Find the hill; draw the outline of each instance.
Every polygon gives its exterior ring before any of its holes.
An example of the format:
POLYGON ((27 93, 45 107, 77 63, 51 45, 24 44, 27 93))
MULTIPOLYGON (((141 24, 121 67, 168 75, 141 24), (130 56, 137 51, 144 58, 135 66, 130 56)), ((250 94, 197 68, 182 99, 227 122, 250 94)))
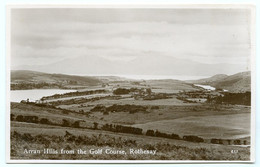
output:
POLYGON ((11 71, 11 84, 42 84, 42 83, 58 85, 66 86, 70 85, 79 86, 94 86, 102 83, 100 80, 94 77, 78 76, 73 75, 57 74, 52 74, 40 72, 24 70, 14 70, 16 71, 11 71))
POLYGON ((186 82, 192 83, 207 84, 211 82, 219 81, 228 77, 228 75, 224 74, 218 74, 211 77, 207 78, 206 78, 195 80, 190 80, 186 82))
POLYGON ((229 91, 230 92, 242 92, 251 91, 251 72, 249 71, 245 72, 243 72, 228 76, 223 74, 216 75, 212 77, 198 80, 188 81, 190 83, 208 85, 213 86, 213 87, 221 89, 225 89, 229 91))

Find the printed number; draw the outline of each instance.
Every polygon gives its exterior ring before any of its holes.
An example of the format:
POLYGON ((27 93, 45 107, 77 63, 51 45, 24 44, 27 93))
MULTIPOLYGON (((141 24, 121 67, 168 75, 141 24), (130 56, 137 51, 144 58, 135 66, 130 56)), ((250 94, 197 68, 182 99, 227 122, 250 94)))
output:
POLYGON ((232 155, 233 154, 237 154, 238 152, 238 150, 231 150, 232 155))

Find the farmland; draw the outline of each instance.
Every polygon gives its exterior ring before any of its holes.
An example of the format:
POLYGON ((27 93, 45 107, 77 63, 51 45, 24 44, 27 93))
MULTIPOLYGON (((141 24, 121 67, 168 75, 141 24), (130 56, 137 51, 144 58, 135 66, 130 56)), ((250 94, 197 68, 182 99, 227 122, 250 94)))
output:
MULTIPOLYGON (((72 92, 43 97, 37 101, 24 100, 19 103, 15 102, 11 102, 11 159, 91 159, 95 160, 100 159, 116 159, 121 160, 142 159, 193 160, 250 160, 250 142, 251 144, 250 131, 251 107, 247 105, 238 105, 245 102, 236 101, 229 104, 227 100, 221 101, 217 99, 225 99, 225 93, 218 91, 207 91, 192 84, 174 80, 142 80, 138 81, 128 80, 115 80, 106 78, 102 80, 103 84, 91 86, 86 86, 82 89, 78 89, 72 92), (43 156, 36 154, 24 154, 25 149, 38 150, 43 150, 47 148, 51 148, 55 150, 66 149, 74 150, 81 149, 101 149, 106 150, 107 148, 125 151, 125 155, 117 154, 106 154, 98 155, 88 154, 83 156, 79 155, 48 154, 43 156), (156 150, 157 154, 143 154, 139 156, 130 154, 129 149, 156 150), (231 154, 232 150, 238 150, 240 154, 231 154)), ((248 93, 240 94, 226 94, 235 98, 237 96, 248 99, 248 93)))

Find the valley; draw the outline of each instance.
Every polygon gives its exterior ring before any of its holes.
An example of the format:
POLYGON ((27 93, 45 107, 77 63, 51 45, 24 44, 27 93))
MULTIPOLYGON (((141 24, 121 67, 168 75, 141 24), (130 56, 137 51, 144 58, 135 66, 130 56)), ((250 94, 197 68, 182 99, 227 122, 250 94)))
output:
MULTIPOLYGON (((250 95, 242 89, 237 88, 235 92, 226 92, 221 86, 214 90, 207 90, 194 83, 215 86, 211 82, 185 81, 168 79, 154 80, 138 80, 115 77, 83 77, 62 75, 42 74, 40 78, 45 77, 44 82, 58 84, 74 91, 45 95, 37 99, 32 99, 26 96, 19 102, 11 102, 11 158, 16 159, 33 158, 38 159, 42 156, 32 155, 23 155, 23 150, 29 146, 35 149, 49 147, 58 149, 68 147, 72 149, 83 148, 90 146, 94 148, 120 148, 127 151, 131 148, 156 149, 158 153, 152 157, 152 155, 135 156, 131 155, 113 157, 114 155, 91 156, 83 157, 76 155, 75 159, 112 159, 160 159, 164 158, 170 160, 249 160, 251 137, 250 127, 251 118, 250 95), (240 154, 230 154, 230 150, 238 149, 240 154), (240 96, 244 101, 235 99, 240 96), (224 97, 233 97, 231 101, 224 97)), ((43 80, 39 79, 38 72, 23 72, 24 75, 12 77, 12 84, 40 84, 43 80)), ((55 159, 70 158, 63 155, 46 155, 45 159, 55 159)), ((227 83, 237 85, 244 82, 236 81, 227 83)))

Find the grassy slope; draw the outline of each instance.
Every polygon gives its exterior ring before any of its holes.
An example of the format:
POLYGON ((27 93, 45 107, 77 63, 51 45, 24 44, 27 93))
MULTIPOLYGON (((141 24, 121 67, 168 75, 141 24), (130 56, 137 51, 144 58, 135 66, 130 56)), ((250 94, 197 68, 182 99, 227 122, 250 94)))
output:
POLYGON ((218 75, 205 79, 198 80, 192 81, 188 81, 191 83, 195 83, 199 84, 210 85, 214 87, 228 90, 231 92, 240 92, 251 91, 251 72, 243 72, 228 76, 226 75, 218 75))
POLYGON ((19 71, 11 71, 11 82, 14 83, 25 82, 38 83, 42 82, 51 83, 61 83, 65 81, 69 81, 76 82, 79 84, 93 86, 98 84, 101 83, 100 80, 99 80, 94 77, 76 76, 72 75, 56 74, 51 74, 33 71, 21 70, 17 70, 19 71))
POLYGON ((100 100, 98 101, 85 103, 82 108, 81 104, 66 105, 60 106, 60 107, 72 110, 83 110, 88 113, 95 105, 99 105, 110 106, 114 104, 121 104, 119 105, 130 104, 149 106, 147 112, 139 112, 134 114, 130 114, 127 112, 112 112, 104 116, 102 112, 95 112, 90 115, 97 121, 102 118, 102 121, 110 123, 125 124, 145 129, 143 130, 152 129, 157 129, 162 132, 171 133, 176 133, 180 135, 198 135, 204 138, 227 138, 232 139, 250 135, 250 108, 245 106, 225 105, 196 104, 184 103, 176 103, 172 97, 172 99, 148 101, 139 101, 127 99, 117 100, 100 100), (151 107, 156 105, 160 109, 151 109, 151 107))
POLYGON ((188 91, 192 91, 197 90, 196 88, 192 87, 192 85, 182 81, 176 80, 167 79, 163 80, 149 80, 145 82, 150 86, 153 92, 164 93, 178 93, 180 91, 184 91, 182 90, 188 91))
MULTIPOLYGON (((218 145, 203 143, 193 143, 180 140, 176 140, 161 138, 119 133, 104 131, 100 130, 80 129, 65 127, 18 122, 11 122, 11 131, 15 131, 22 134, 25 133, 29 133, 34 136, 37 135, 50 136, 54 135, 59 136, 63 136, 66 130, 75 135, 85 135, 90 137, 94 135, 99 136, 100 134, 109 136, 110 137, 122 140, 136 140, 138 144, 131 147, 138 148, 146 148, 148 144, 154 145, 171 144, 174 148, 179 146, 183 147, 182 149, 172 150, 162 150, 160 145, 157 149, 162 153, 159 155, 154 157, 148 156, 133 157, 129 155, 128 157, 121 156, 112 158, 125 159, 160 159, 163 157, 167 159, 228 159, 232 160, 237 159, 249 159, 249 148, 243 148, 235 146, 218 145), (231 149, 238 149, 241 153, 238 155, 230 154, 231 149)), ((65 114, 59 109, 44 108, 26 104, 12 103, 11 108, 12 106, 11 113, 17 115, 36 115, 40 118, 47 118, 53 122, 61 123, 62 119, 66 119, 71 121, 84 120, 91 126, 95 120, 101 124, 102 123, 109 122, 113 120, 123 120, 126 118, 140 122, 152 122, 156 120, 174 119, 175 118, 184 119, 188 116, 194 115, 198 116, 215 114, 215 115, 223 115, 233 113, 229 111, 216 112, 194 111, 189 111, 192 109, 188 106, 178 106, 170 108, 164 108, 160 107, 159 113, 163 113, 163 115, 158 115, 157 111, 152 112, 150 115, 140 113, 136 114, 120 113, 114 113, 109 115, 103 120, 98 120, 104 115, 93 115, 89 117, 72 112, 72 113, 65 114)), ((25 141, 21 141, 18 139, 12 139, 12 148, 18 150, 14 157, 21 158, 22 154, 20 152, 25 148, 41 148, 45 147, 44 144, 37 142, 30 144, 25 141)), ((55 142, 50 145, 58 149, 59 148, 66 147, 69 143, 55 143, 55 142)), ((87 156, 88 159, 108 159, 112 157, 105 155, 101 156, 92 157, 87 156)), ((84 145, 76 145, 73 143, 68 145, 76 149, 87 146, 84 145)), ((206 110, 206 108, 202 106, 197 106, 195 110, 206 110)), ((123 145, 119 147, 122 149, 128 150, 130 147, 126 145, 123 145)), ((101 148, 94 145, 90 146, 94 148, 101 148)), ((87 157, 76 157, 83 159, 87 157)), ((159 124, 155 124, 159 129, 159 124)), ((107 147, 106 145, 102 145, 102 147, 107 147)), ((46 157, 51 159, 51 156, 46 157)), ((40 158, 41 156, 33 158, 40 158)), ((238 112, 237 110, 232 112, 238 112)))
POLYGON ((220 81, 215 84, 213 83, 212 85, 218 88, 221 88, 229 90, 233 92, 240 92, 251 91, 251 73, 249 72, 242 72, 244 73, 240 73, 233 75, 230 76, 221 81, 220 81))
POLYGON ((29 143, 23 138, 13 138, 11 144, 11 152, 13 159, 86 159, 84 160, 93 159, 128 159, 132 160, 137 159, 158 160, 162 160, 166 159, 171 160, 249 160, 249 148, 246 148, 234 146, 219 145, 203 143, 195 143, 178 140, 159 138, 129 134, 117 133, 103 131, 97 130, 81 129, 58 127, 42 125, 22 123, 12 123, 11 131, 19 132, 19 134, 30 133, 34 140, 29 143), (43 155, 23 154, 24 148, 31 149, 38 149, 51 148, 59 150, 60 149, 75 149, 73 150, 81 149, 85 150, 103 148, 101 149, 110 148, 127 151, 127 155, 109 155, 105 154, 99 155, 92 155, 88 154, 83 156, 77 155, 43 155), (129 155, 129 148, 134 149, 153 149, 157 150, 157 155, 129 155), (67 131, 77 138, 75 140, 66 140, 65 131, 67 131), (88 138, 80 143, 77 139, 78 136, 86 137, 88 138), (231 150, 238 150, 239 154, 231 154, 231 150), (40 140, 40 138, 44 138, 44 140, 40 140), (59 139, 63 141, 56 141, 59 139), (36 135, 38 140, 35 139, 36 135))

